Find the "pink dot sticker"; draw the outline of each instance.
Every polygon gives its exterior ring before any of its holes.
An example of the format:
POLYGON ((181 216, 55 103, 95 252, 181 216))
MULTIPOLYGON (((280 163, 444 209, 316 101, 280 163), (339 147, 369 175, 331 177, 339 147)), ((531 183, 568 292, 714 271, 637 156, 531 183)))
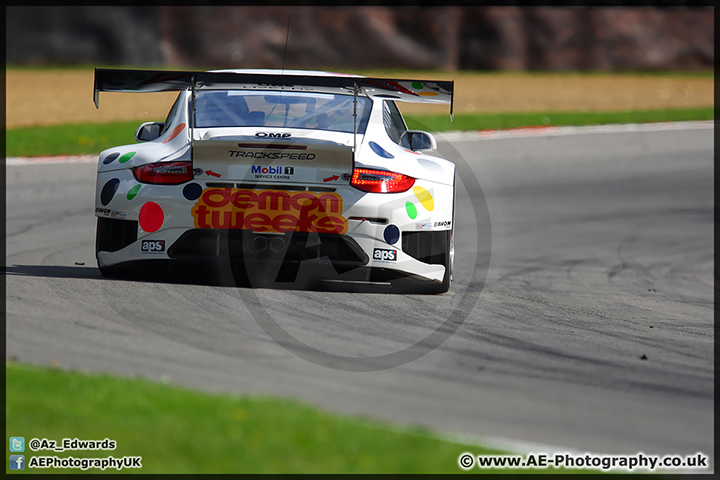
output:
POLYGON ((139 215, 139 219, 140 227, 146 232, 154 232, 161 228, 164 221, 164 213, 161 207, 157 204, 153 202, 146 202, 141 208, 139 215))

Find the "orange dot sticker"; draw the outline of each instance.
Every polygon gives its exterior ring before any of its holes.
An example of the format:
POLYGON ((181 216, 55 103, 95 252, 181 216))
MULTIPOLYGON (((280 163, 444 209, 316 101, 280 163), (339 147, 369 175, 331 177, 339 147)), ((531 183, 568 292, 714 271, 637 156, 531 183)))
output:
POLYGON ((173 129, 168 138, 163 141, 162 144, 167 143, 171 141, 181 133, 184 129, 186 125, 184 122, 173 129))

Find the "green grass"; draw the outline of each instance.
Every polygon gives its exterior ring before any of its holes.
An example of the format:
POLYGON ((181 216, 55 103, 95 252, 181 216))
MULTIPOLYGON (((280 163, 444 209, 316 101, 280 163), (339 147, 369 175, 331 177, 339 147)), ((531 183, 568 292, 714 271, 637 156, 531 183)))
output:
POLYGON ((34 156, 96 154, 105 149, 114 146, 135 143, 134 136, 136 129, 143 121, 131 121, 102 124, 90 123, 52 125, 54 126, 26 127, 6 130, 6 156, 34 156))
MULTIPOLYGON (((423 428, 395 429, 376 421, 330 414, 293 400, 259 397, 241 397, 224 394, 212 395, 141 379, 131 379, 102 375, 91 375, 12 363, 7 363, 6 452, 10 436, 24 436, 27 444, 34 438, 60 441, 64 438, 87 440, 108 438, 117 442, 115 451, 33 452, 26 448, 26 466, 32 455, 48 455, 98 458, 105 457, 142 456, 142 473, 375 473, 463 473, 456 463, 461 453, 486 454, 498 453, 472 445, 465 445, 442 440, 423 428)), ((74 473, 82 470, 39 470, 26 468, 25 473, 49 471, 74 473)), ((99 473, 96 468, 85 473, 99 473)), ((478 468, 469 471, 479 474, 478 468)), ((123 470, 132 473, 138 470, 123 470)))
MULTIPOLYGON (((451 123, 448 114, 424 115, 406 115, 409 128, 433 131, 500 129, 544 125, 591 125, 621 123, 637 123, 671 121, 704 120, 714 119, 714 106, 686 109, 648 110, 613 112, 556 112, 455 114, 455 121, 451 123)), ((141 121, 117 122, 116 123, 98 124, 87 123, 10 129, 6 130, 6 156, 31 156, 96 154, 103 150, 114 146, 134 143, 134 134, 141 121)))
POLYGON ((558 126, 571 126, 613 124, 703 120, 709 120, 714 119, 714 106, 686 109, 644 110, 613 112, 542 112, 520 113, 502 113, 486 114, 482 113, 466 114, 456 114, 454 121, 450 122, 449 114, 436 115, 406 115, 406 120, 409 128, 435 131, 462 130, 461 131, 526 127, 549 125, 558 126))

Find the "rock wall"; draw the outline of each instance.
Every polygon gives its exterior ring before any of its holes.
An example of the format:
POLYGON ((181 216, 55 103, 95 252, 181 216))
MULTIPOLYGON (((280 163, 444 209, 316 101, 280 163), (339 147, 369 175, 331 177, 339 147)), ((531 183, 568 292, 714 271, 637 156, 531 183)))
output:
POLYGON ((457 68, 464 69, 515 70, 635 70, 710 69, 714 64, 714 10, 703 8, 571 8, 549 7, 528 8, 508 7, 466 8, 460 33, 462 46, 457 68))
POLYGON ((156 7, 104 7, 94 6, 72 7, 34 6, 30 7, 6 7, 6 63, 38 65, 55 64, 94 64, 161 65, 165 62, 159 35, 160 9, 156 7))
POLYGON ((7 7, 6 12, 6 63, 16 64, 86 63, 185 68, 282 68, 319 69, 404 68, 458 70, 659 70, 708 69, 714 66, 714 8, 591 7, 442 7, 190 6, 112 7, 7 7), (285 50, 288 15, 291 19, 286 55, 285 50))

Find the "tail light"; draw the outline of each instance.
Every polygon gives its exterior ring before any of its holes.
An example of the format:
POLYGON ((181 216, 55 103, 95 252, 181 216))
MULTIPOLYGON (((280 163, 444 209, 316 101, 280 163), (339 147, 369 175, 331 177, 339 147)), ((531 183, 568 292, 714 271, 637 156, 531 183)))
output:
POLYGON ((183 183, 193 179, 194 176, 191 162, 162 162, 160 163, 146 164, 133 169, 134 176, 140 182, 154 184, 163 184, 174 185, 183 183))
POLYGON ((415 179, 408 176, 393 172, 358 168, 354 169, 350 185, 362 191, 373 193, 398 193, 407 191, 414 185, 415 179))

